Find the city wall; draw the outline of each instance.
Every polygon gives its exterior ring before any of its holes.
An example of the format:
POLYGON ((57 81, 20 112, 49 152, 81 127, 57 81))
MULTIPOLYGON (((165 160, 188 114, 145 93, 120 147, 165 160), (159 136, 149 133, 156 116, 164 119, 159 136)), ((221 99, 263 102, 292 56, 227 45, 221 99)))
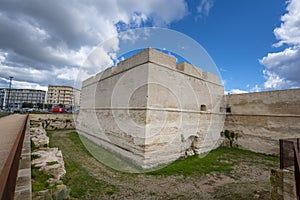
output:
POLYGON ((289 89, 291 90, 272 91, 241 94, 230 94, 226 96, 227 112, 224 130, 232 131, 237 134, 237 138, 234 142, 238 147, 258 152, 279 155, 279 139, 300 137, 300 89, 289 89))

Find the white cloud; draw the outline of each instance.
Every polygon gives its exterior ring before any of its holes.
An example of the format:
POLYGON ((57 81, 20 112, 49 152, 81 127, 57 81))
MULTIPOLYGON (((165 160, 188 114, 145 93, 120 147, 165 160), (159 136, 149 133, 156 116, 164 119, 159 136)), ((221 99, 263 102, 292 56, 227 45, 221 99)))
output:
POLYGON ((36 83, 25 82, 21 81, 13 81, 12 85, 14 89, 15 88, 19 88, 30 89, 42 90, 47 91, 48 89, 48 87, 46 86, 42 86, 36 83))
POLYGON ((84 61, 89 54, 98 44, 116 36, 119 30, 117 25, 121 23, 127 28, 138 27, 143 26, 146 22, 150 25, 161 26, 165 26, 172 22, 182 19, 187 13, 187 5, 184 0, 173 0, 171 4, 169 0, 155 0, 147 1, 129 0, 125 1, 121 0, 103 0, 99 1, 95 0, 79 1, 56 0, 49 2, 44 2, 36 0, 23 1, 19 0, 14 1, 8 0, 2 0, 0 10, 0 79, 0 86, 4 86, 8 76, 13 75, 16 83, 30 83, 23 86, 36 87, 35 84, 43 86, 50 84, 71 84, 71 79, 75 77, 79 67, 82 66, 86 71, 82 72, 80 78, 95 73, 113 63, 112 61, 117 55, 113 52, 118 50, 118 41, 113 41, 98 51, 98 56, 101 56, 102 63, 89 63, 92 65, 83 65, 84 61), (72 73, 67 75, 67 72, 72 73))
POLYGON ((255 86, 250 89, 250 92, 259 92, 263 89, 261 87, 256 84, 255 86))
POLYGON ((284 44, 295 45, 300 45, 300 1, 298 0, 290 0, 286 2, 288 2, 287 9, 285 10, 289 11, 281 17, 281 22, 282 20, 281 26, 275 29, 274 33, 276 37, 279 41, 275 46, 280 46, 284 44))
POLYGON ((266 82, 264 84, 264 88, 267 89, 277 89, 292 88, 293 86, 294 85, 290 82, 292 81, 286 80, 285 79, 278 77, 280 76, 275 73, 267 70, 264 70, 263 73, 266 80, 266 82))
POLYGON ((260 63, 264 65, 267 68, 263 71, 265 79, 267 80, 264 85, 267 89, 277 88, 278 89, 295 87, 300 85, 300 76, 299 78, 300 72, 300 47, 290 47, 281 52, 275 53, 269 53, 267 56, 260 60, 260 63))
MULTIPOLYGON (((32 83, 24 81, 15 81, 13 78, 12 81, 12 88, 16 88, 31 89, 42 90, 47 91, 48 87, 46 86, 40 86, 40 85, 36 83, 32 83)), ((4 82, 3 86, 0 85, 0 87, 6 88, 7 86, 8 88, 9 83, 9 79, 0 78, 0 81, 4 82)))
POLYGON ((208 16, 210 11, 214 4, 214 1, 212 0, 200 0, 200 2, 198 6, 197 7, 197 12, 202 16, 208 16))
POLYGON ((226 96, 228 94, 241 94, 253 92, 258 92, 262 91, 262 88, 258 85, 257 84, 253 87, 249 86, 251 85, 249 84, 246 85, 247 90, 237 89, 238 88, 232 89, 229 91, 225 91, 226 96))
POLYGON ((289 88, 300 87, 300 47, 300 0, 289 0, 287 6, 287 13, 282 16, 281 19, 282 22, 280 26, 274 30, 274 34, 279 41, 273 46, 278 47, 284 45, 288 45, 283 51, 272 53, 267 53, 269 54, 258 61, 267 68, 263 71, 264 77, 266 78, 266 82, 264 84, 264 89, 285 89, 289 88))
POLYGON ((248 93, 248 91, 237 89, 232 89, 229 91, 225 91, 225 94, 239 94, 248 93))

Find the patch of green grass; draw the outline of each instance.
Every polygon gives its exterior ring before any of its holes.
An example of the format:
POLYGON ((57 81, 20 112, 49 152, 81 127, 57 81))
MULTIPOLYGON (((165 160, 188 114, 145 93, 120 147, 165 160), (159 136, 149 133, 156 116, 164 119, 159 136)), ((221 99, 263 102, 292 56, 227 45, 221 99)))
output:
POLYGON ((32 152, 37 149, 39 149, 39 147, 35 145, 33 141, 30 139, 31 151, 32 152))
POLYGON ((31 156, 31 160, 37 159, 41 157, 38 155, 32 154, 31 156))
POLYGON ((63 179, 63 183, 68 186, 71 190, 70 196, 75 198, 84 199, 88 199, 88 197, 95 196, 99 199, 101 195, 111 196, 119 189, 114 185, 110 184, 102 180, 99 180, 92 175, 83 165, 83 160, 78 159, 78 155, 85 158, 92 156, 82 143, 78 135, 75 131, 61 135, 56 135, 52 134, 57 131, 47 131, 48 135, 50 139, 50 147, 57 147, 61 149, 64 157, 65 167, 67 173, 63 179))
POLYGON ((113 169, 119 171, 124 171, 124 173, 128 172, 133 173, 138 173, 145 172, 145 170, 143 170, 129 161, 103 148, 91 141, 85 137, 79 135, 79 137, 81 141, 84 145, 85 149, 88 149, 89 154, 93 156, 95 158, 102 163, 103 163, 113 169))
POLYGON ((186 176, 198 174, 207 174, 215 172, 226 173, 230 173, 232 170, 234 165, 240 162, 247 161, 251 161, 251 163, 255 162, 255 164, 263 163, 264 165, 266 161, 270 161, 271 168, 277 160, 278 162, 278 157, 271 156, 259 153, 257 153, 246 150, 235 148, 221 147, 214 150, 204 155, 195 155, 184 159, 178 160, 163 168, 149 173, 147 174, 156 175, 182 175, 186 176))
POLYGON ((156 194, 157 193, 150 191, 152 192, 149 192, 150 197, 151 196, 155 196, 156 194))
POLYGON ((77 198, 81 198, 85 196, 87 196, 93 193, 95 194, 100 192, 104 190, 106 194, 108 194, 112 195, 116 189, 116 187, 112 185, 102 181, 99 181, 91 175, 89 173, 86 169, 82 168, 80 164, 75 161, 70 160, 66 160, 65 165, 67 173, 65 177, 63 179, 64 184, 66 184, 69 188, 70 186, 71 191, 70 195, 73 197, 77 198))
POLYGON ((57 161, 53 161, 51 162, 47 162, 47 165, 54 165, 59 163, 57 161))
POLYGON ((220 148, 215 150, 214 150, 207 154, 206 156, 202 155, 196 155, 175 161, 169 165, 161 169, 152 172, 148 172, 148 174, 155 175, 182 175, 186 176, 194 174, 207 174, 213 172, 223 172, 227 173, 231 172, 233 164, 234 163, 228 162, 222 162, 222 157, 224 153, 228 151, 227 148, 220 148))
POLYGON ((10 115, 12 113, 6 112, 0 112, 0 118, 3 117, 10 115))
POLYGON ((75 132, 72 132, 68 134, 68 138, 77 146, 80 148, 77 148, 81 151, 83 151, 87 156, 92 157, 92 156, 88 150, 86 149, 81 140, 77 132, 73 131, 75 132))
MULTIPOLYGON (((71 198, 84 199, 108 199, 122 196, 123 185, 117 186, 113 184, 109 180, 100 178, 103 176, 94 173, 99 173, 99 170, 93 172, 93 166, 98 167, 94 158, 84 146, 87 145, 96 151, 100 150, 84 139, 79 137, 75 131, 57 130, 52 131, 47 131, 50 141, 50 147, 58 147, 62 152, 64 158, 65 166, 67 173, 63 179, 64 184, 68 186, 71 190, 70 194, 71 198)), ((172 163, 164 168, 154 171, 146 173, 146 175, 140 174, 139 175, 110 171, 117 174, 116 178, 123 183, 127 181, 140 179, 141 175, 154 180, 159 179, 164 179, 164 176, 174 175, 181 181, 183 175, 183 180, 187 176, 196 181, 201 175, 210 173, 225 174, 232 176, 236 181, 238 177, 233 171, 236 167, 254 165, 262 168, 268 170, 268 167, 276 167, 278 161, 278 157, 271 156, 235 148, 222 147, 212 151, 205 155, 197 155, 176 161, 172 163), (161 175, 161 177, 155 177, 155 175, 161 175)), ((220 187, 216 187, 215 192, 215 199, 253 199, 257 194, 255 193, 258 183, 248 183, 239 182, 220 187)), ((144 194, 158 198, 165 197, 163 193, 148 191, 144 194)), ((185 195, 169 196, 168 199, 190 199, 185 195)), ((105 159, 109 159, 109 156, 100 151, 99 155, 106 156, 105 159)), ((260 194, 262 198, 269 194, 260 194)), ((107 173, 105 169, 102 173, 107 173)), ((132 191, 140 191, 134 189, 132 191)), ((240 176, 244 176, 242 173, 240 176)))
POLYGON ((32 186, 32 191, 35 192, 52 188, 48 185, 47 181, 49 178, 53 178, 53 176, 48 174, 42 173, 44 172, 39 171, 39 169, 33 166, 32 166, 31 170, 32 186))

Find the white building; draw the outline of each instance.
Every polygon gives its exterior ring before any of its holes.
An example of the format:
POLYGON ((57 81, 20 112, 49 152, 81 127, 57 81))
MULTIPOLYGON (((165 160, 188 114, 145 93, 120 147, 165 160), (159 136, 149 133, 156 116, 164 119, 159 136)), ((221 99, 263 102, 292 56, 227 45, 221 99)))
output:
POLYGON ((41 90, 27 89, 16 89, 0 88, 0 109, 5 109, 18 110, 22 108, 22 104, 25 103, 31 103, 34 105, 40 104, 44 104, 45 103, 46 91, 41 90))

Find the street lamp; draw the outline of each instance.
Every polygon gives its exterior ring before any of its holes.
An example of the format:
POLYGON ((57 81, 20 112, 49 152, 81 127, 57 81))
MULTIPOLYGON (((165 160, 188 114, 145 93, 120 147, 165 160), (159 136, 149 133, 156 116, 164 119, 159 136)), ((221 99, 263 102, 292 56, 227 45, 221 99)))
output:
POLYGON ((10 95, 11 87, 12 83, 12 79, 15 77, 9 76, 10 81, 9 86, 8 94, 7 103, 7 107, 9 111, 10 109, 9 103, 10 95))

